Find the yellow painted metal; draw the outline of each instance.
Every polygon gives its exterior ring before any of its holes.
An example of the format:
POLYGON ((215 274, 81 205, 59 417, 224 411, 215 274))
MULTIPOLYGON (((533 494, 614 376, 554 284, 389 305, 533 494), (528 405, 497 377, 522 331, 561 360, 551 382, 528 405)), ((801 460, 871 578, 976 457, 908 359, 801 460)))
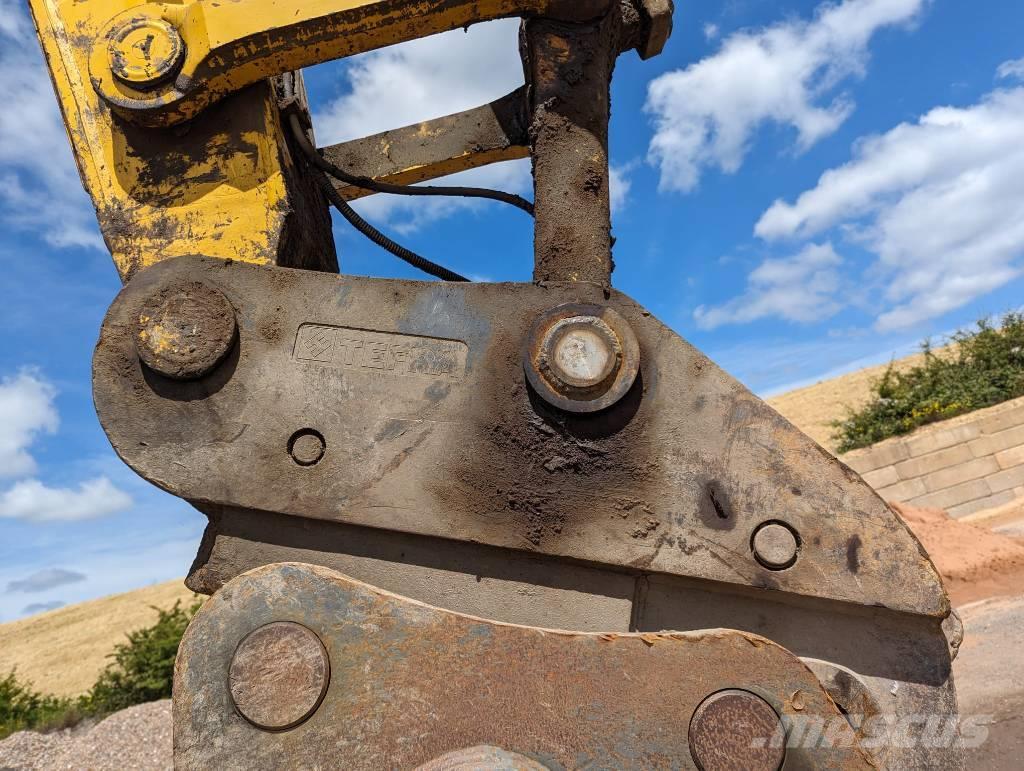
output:
POLYGON ((152 87, 173 76, 183 62, 185 54, 184 42, 174 26, 163 19, 143 18, 128 20, 110 34, 107 47, 108 66, 115 78, 128 85, 140 88, 152 87))
MULTIPOLYGON (((83 182, 93 200, 103 235, 123 280, 140 268, 171 257, 197 254, 256 263, 276 262, 289 203, 289 175, 294 173, 287 151, 273 90, 266 80, 228 98, 182 129, 147 129, 132 125, 113 115, 88 81, 89 61, 94 42, 113 16, 117 16, 134 4, 129 0, 31 0, 31 7, 83 182)), ((135 77, 147 77, 149 64, 131 57, 128 70, 135 77)))
MULTIPOLYGON (((285 227, 309 193, 289 153, 271 75, 488 19, 541 13, 567 19, 591 18, 607 7, 609 0, 223 0, 173 0, 140 4, 135 0, 29 0, 84 186, 93 199, 102 233, 124 281, 138 269, 168 258, 195 254, 262 264, 282 261, 284 239, 307 231, 303 223, 285 227)), ((315 237, 306 238, 304 255, 290 264, 330 270, 333 253, 321 260, 315 237)), ((445 164, 444 174, 481 164, 469 152, 445 164)), ((410 180, 423 170, 409 169, 410 180)))
MULTIPOLYGON (((193 0, 189 2, 148 2, 110 15, 94 42, 88 70, 95 88, 109 104, 134 122, 147 125, 172 125, 193 117, 208 105, 245 86, 285 72, 487 20, 511 16, 544 15, 573 20, 597 17, 607 8, 609 0, 288 0, 193 0), (145 20, 169 24, 176 28, 186 47, 180 74, 160 85, 129 83, 113 75, 108 42, 127 25, 138 24, 145 20)), ((108 8, 118 5, 107 0, 91 0, 87 5, 108 8)))

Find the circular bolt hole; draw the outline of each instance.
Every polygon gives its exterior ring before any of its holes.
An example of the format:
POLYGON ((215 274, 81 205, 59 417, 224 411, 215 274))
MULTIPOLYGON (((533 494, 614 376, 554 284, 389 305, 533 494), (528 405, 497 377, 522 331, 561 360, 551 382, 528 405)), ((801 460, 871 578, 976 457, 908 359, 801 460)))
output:
POLYGON ((305 626, 291 622, 273 622, 250 632, 238 645, 229 669, 229 690, 236 707, 243 717, 258 728, 269 731, 281 731, 297 726, 309 718, 317 709, 325 696, 330 678, 330 666, 327 652, 318 636, 305 626))
POLYGON ((767 522, 760 525, 755 531, 752 538, 752 549, 755 557, 760 564, 771 570, 780 570, 785 569, 793 565, 797 558, 800 543, 797 535, 793 529, 781 522, 767 522))
POLYGON ((709 695, 696 709, 690 723, 688 737, 691 755, 700 771, 778 771, 785 758, 784 728, 777 714, 770 704, 755 694, 740 689, 728 689, 709 695))
POLYGON ((296 432, 290 439, 288 445, 289 454, 299 466, 312 466, 319 462, 325 454, 326 444, 323 435, 310 427, 296 432))
POLYGON ((481 745, 474 747, 452 751, 430 761, 416 768, 415 771, 548 771, 548 767, 520 754, 487 745, 481 745))

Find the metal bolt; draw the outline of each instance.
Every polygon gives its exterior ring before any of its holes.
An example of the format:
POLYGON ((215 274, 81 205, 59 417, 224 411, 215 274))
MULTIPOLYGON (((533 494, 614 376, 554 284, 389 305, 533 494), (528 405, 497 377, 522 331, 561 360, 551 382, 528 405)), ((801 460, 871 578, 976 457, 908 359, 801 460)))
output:
POLYGON ((290 455, 299 466, 312 466, 319 462, 325 453, 326 444, 322 435, 313 429, 303 429, 293 434, 288 445, 290 455))
POLYGON ((674 0, 642 0, 640 7, 643 29, 643 39, 637 50, 642 60, 646 60, 662 52, 672 32, 672 20, 674 8, 674 0))
POLYGON ((730 689, 711 694, 696 709, 690 722, 688 738, 692 758, 701 771, 778 771, 785 757, 784 728, 777 714, 770 704, 755 694, 740 689, 730 689))
POLYGON ((567 304, 545 313, 535 322, 525 346, 524 363, 528 379, 536 391, 552 405, 571 412, 586 413, 598 411, 612 405, 629 391, 639 371, 639 349, 636 339, 627 323, 617 312, 603 306, 567 304))
POLYGON ((540 366, 568 392, 572 389, 584 390, 598 387, 614 374, 621 364, 621 347, 614 333, 603 320, 595 316, 575 316, 558 321, 548 329, 541 344, 540 366))
POLYGON ((147 300, 139 311, 136 335, 136 347, 141 360, 152 370, 167 377, 180 380, 194 380, 211 373, 221 362, 233 347, 238 333, 234 307, 219 290, 198 282, 179 281, 162 289, 147 300))
POLYGON ((176 74, 184 60, 186 51, 185 44, 178 30, 168 22, 159 18, 134 18, 113 29, 108 36, 108 60, 111 72, 122 83, 141 90, 147 90, 167 81, 176 74))
POLYGON ((755 557, 763 566, 773 570, 781 570, 789 567, 796 561, 799 544, 798 538, 793 530, 787 526, 776 522, 763 523, 755 530, 752 540, 752 546, 755 557))
POLYGON ((327 652, 318 636, 306 627, 292 622, 273 622, 251 632, 238 645, 229 669, 229 690, 235 705, 241 715, 256 727, 269 731, 281 731, 297 726, 313 715, 325 696, 330 678, 330 665, 327 652))

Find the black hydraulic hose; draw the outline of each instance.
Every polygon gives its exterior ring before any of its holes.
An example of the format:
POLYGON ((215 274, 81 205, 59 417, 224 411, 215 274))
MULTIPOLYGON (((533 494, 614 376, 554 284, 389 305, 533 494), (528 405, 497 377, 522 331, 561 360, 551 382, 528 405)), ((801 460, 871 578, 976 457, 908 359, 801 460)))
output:
MULTIPOLYGON (((311 162, 325 173, 349 185, 380 193, 413 196, 436 196, 482 198, 503 202, 512 205, 533 216, 534 212, 533 204, 520 196, 514 194, 484 188, 457 186, 420 186, 385 183, 362 176, 354 175, 329 162, 315 149, 312 155, 307 154, 311 162)), ((290 117, 293 133, 299 120, 294 115, 290 117)))
MULTIPOLYGON (((318 169, 313 169, 313 177, 331 203, 353 227, 376 244, 416 268, 445 281, 466 282, 468 279, 411 251, 397 243, 363 219, 337 191, 329 178, 318 169)), ((292 131, 299 146, 305 156, 312 162, 314 157, 320 159, 319 155, 307 137, 296 116, 292 115, 290 119, 292 131)))

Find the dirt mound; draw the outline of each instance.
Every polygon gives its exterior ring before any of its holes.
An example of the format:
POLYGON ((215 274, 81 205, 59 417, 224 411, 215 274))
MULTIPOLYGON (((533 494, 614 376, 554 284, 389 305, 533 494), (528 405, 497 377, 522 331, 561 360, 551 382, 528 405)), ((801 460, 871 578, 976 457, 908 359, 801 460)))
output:
POLYGON ((905 504, 889 503, 907 523, 924 545, 945 582, 954 606, 992 596, 1024 593, 1024 540, 994 532, 970 523, 952 519, 941 509, 916 507, 905 504))

